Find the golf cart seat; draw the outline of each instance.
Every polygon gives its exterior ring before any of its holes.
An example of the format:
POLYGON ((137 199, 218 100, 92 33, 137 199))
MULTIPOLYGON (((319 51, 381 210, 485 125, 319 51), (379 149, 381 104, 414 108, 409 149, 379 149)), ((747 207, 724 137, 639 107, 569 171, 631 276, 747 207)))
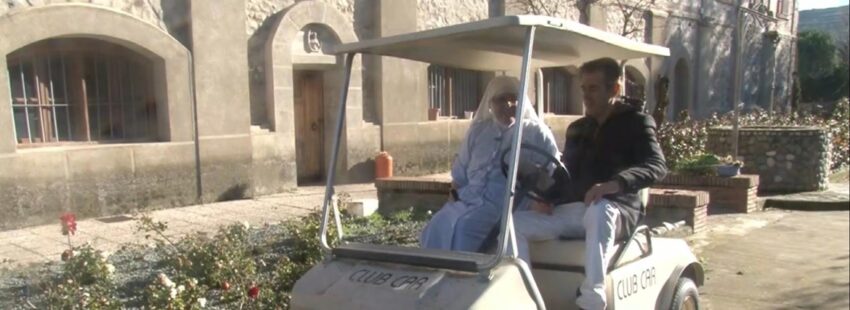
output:
MULTIPOLYGON (((584 272, 586 244, 584 239, 573 239, 569 240, 550 240, 530 243, 530 251, 533 268, 555 269, 567 271, 584 272)), ((614 248, 615 253, 621 248, 623 242, 616 242, 614 248)))
MULTIPOLYGON (((550 269, 584 273, 586 245, 584 238, 562 238, 554 240, 531 242, 530 247, 531 264, 533 268, 550 269)), ((609 270, 626 263, 640 258, 647 248, 648 238, 637 237, 648 228, 639 225, 630 233, 618 231, 609 265, 609 270), (638 244, 638 246, 625 246, 630 242, 638 244), (622 253, 625 248, 626 252, 622 253)), ((649 194, 648 188, 638 192, 644 205, 648 204, 649 194)))
MULTIPOLYGON (((586 244, 584 239, 557 239, 530 243, 531 266, 535 269, 546 269, 580 273, 584 272, 586 244)), ((610 271, 620 266, 639 259, 648 254, 649 244, 648 228, 640 225, 631 236, 616 240, 612 249, 608 270, 610 271)))

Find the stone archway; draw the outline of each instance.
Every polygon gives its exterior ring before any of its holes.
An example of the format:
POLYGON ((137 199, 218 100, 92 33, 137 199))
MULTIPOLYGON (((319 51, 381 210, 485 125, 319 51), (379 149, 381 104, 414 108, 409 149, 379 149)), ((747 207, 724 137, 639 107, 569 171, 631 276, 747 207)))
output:
MULTIPOLYGON (((155 78, 154 91, 156 95, 158 119, 159 139, 163 141, 192 141, 192 117, 189 52, 185 47, 167 33, 150 24, 128 14, 99 6, 80 4, 63 4, 38 7, 13 12, 0 18, 0 27, 4 33, 4 40, 0 40, 0 85, 8 85, 6 56, 14 51, 33 43, 52 38, 87 38, 107 41, 128 48, 151 60, 155 78)), ((8 87, 0 86, 0 123, 7 124, 11 123, 10 107, 8 87)), ((14 138, 9 130, 0 130, 0 152, 15 152, 16 146, 14 138)))
MULTIPOLYGON (((296 158, 298 154, 295 100, 296 77, 306 70, 319 71, 324 78, 324 137, 324 150, 330 150, 337 118, 339 89, 338 85, 343 73, 343 57, 327 54, 327 44, 334 44, 354 42, 358 40, 350 22, 339 12, 331 6, 319 1, 308 0, 296 3, 285 11, 274 27, 266 44, 265 54, 266 64, 266 112, 271 130, 282 137, 285 145, 283 152, 290 153, 290 158, 296 158), (327 35, 317 35, 322 47, 318 50, 312 50, 311 33, 317 30, 327 35)), ((351 133, 350 129, 363 126, 362 99, 362 72, 359 55, 353 63, 346 108, 345 126, 343 130, 340 152, 339 174, 345 179, 344 171, 347 167, 347 142, 351 133)), ((322 163, 327 163, 331 152, 325 152, 322 163)), ((294 170, 303 170, 296 166, 294 170)))

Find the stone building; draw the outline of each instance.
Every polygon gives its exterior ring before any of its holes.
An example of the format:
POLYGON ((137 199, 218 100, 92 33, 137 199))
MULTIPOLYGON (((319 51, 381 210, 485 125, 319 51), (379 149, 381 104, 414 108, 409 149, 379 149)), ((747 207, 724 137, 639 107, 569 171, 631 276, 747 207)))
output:
MULTIPOLYGON (((335 44, 428 29, 501 15, 529 13, 513 0, 53 0, 6 0, 0 6, 0 77, 0 110, 0 229, 51 222, 64 210, 88 217, 275 193, 325 179, 337 110, 342 58, 326 53, 335 44)), ((395 157, 395 174, 416 175, 446 171, 469 123, 464 112, 475 110, 486 82, 495 74, 380 57, 357 56, 353 70, 337 174, 343 183, 373 179, 373 157, 382 149, 395 157)), ((628 95, 646 98, 651 109, 657 96, 654 85, 659 76, 670 77, 671 114, 686 111, 697 117, 730 110, 733 85, 736 15, 741 0, 658 0, 650 7, 639 7, 631 20, 638 30, 630 34, 632 38, 671 47, 672 57, 631 61, 625 67, 628 95)), ((794 0, 765 0, 764 4, 779 20, 764 26, 752 23, 744 38, 744 89, 742 98, 747 106, 787 106, 797 8, 794 0)), ((548 123, 560 137, 568 124, 583 114, 574 67, 545 69, 533 85, 548 123)), ((582 13, 567 5, 554 14, 614 32, 622 29, 624 10, 612 3, 591 5, 582 13)), ((743 6, 758 5, 749 0, 743 6)))

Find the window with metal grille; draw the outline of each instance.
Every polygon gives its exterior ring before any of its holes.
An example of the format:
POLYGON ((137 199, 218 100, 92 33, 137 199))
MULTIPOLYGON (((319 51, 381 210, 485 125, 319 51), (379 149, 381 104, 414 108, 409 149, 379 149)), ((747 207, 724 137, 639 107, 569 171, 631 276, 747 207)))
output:
POLYGON ((19 144, 25 145, 53 144, 66 142, 143 141, 156 139, 156 113, 149 60, 121 46, 97 40, 83 39, 53 39, 30 45, 7 56, 15 133, 19 144))
POLYGON ((543 101, 544 113, 550 113, 560 115, 582 115, 580 98, 577 93, 578 86, 574 84, 577 83, 576 77, 563 68, 543 68, 543 101))
POLYGON ((445 67, 437 65, 430 65, 428 69, 429 107, 433 109, 440 109, 440 115, 452 117, 463 118, 466 111, 473 112, 477 110, 482 95, 481 82, 481 72, 477 71, 445 67))

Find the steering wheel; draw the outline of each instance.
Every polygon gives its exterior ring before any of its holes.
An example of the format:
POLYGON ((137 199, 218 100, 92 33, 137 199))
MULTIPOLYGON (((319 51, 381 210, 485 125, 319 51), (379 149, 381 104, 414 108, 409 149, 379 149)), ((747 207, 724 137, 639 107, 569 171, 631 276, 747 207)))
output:
MULTIPOLYGON (((521 144, 520 148, 521 150, 520 155, 525 149, 543 157, 546 162, 543 164, 537 164, 527 160, 523 161, 521 156, 518 162, 517 177, 517 189, 531 198, 538 201, 555 204, 566 195, 567 185, 571 178, 570 173, 560 160, 551 155, 544 149, 528 144, 521 144), (550 163, 556 165, 552 174, 550 174, 547 168, 550 163)), ((509 165, 507 162, 507 155, 511 149, 505 149, 501 155, 501 166, 504 177, 508 177, 509 165)))

